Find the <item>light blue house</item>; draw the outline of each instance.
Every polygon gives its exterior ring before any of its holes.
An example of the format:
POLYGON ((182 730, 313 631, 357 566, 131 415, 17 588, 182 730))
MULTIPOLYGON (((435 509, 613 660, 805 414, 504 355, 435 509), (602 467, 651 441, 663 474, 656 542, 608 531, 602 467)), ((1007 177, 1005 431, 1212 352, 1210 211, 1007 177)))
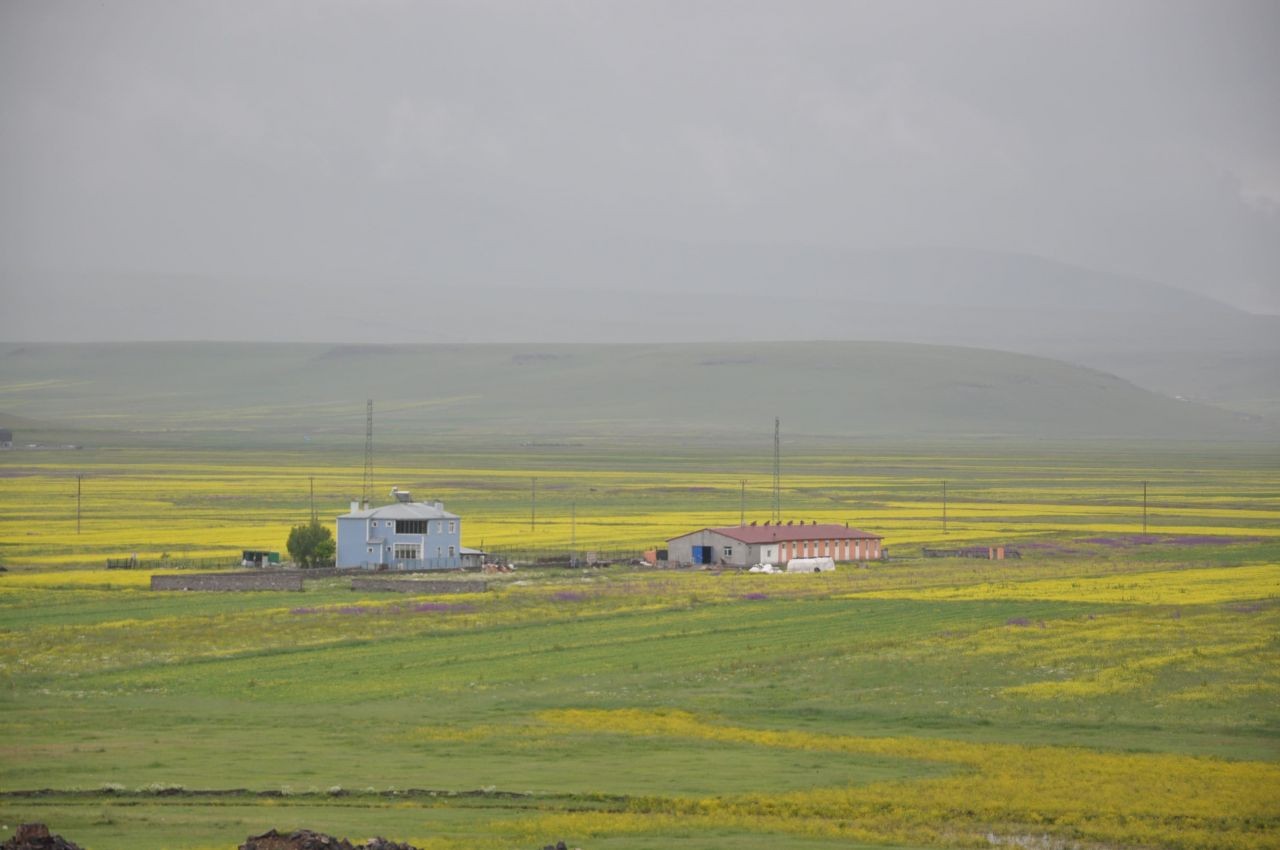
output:
POLYGON ((441 502, 412 502, 408 492, 393 490, 397 503, 380 507, 362 509, 357 501, 352 503, 350 512, 337 517, 336 566, 397 569, 446 569, 481 565, 484 553, 461 547, 461 518, 445 510, 441 502))

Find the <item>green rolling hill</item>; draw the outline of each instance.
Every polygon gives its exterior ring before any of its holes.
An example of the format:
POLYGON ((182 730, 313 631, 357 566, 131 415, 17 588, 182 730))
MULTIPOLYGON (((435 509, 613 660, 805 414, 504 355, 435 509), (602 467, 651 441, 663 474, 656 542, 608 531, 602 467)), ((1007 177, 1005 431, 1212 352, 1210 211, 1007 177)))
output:
POLYGON ((379 434, 652 435, 731 435, 770 431, 774 415, 783 417, 789 434, 928 438, 991 437, 1046 438, 1275 439, 1275 423, 1149 392, 1111 375, 1043 358, 979 349, 882 342, 799 342, 795 343, 370 345, 208 343, 0 344, 0 410, 9 416, 68 427, 158 433, 240 431, 287 435, 363 434, 365 398, 375 398, 379 434))

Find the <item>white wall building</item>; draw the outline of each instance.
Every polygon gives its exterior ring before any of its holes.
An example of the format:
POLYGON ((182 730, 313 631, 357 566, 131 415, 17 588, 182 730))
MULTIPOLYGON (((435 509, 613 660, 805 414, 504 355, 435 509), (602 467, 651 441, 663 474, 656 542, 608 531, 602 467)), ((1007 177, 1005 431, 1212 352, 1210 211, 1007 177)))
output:
POLYGON ((878 560, 883 557, 881 536, 844 525, 795 522, 773 524, 767 522, 762 525, 755 524, 702 529, 668 540, 668 562, 695 565, 721 564, 729 566, 748 566, 758 563, 785 564, 793 558, 829 557, 836 561, 855 561, 878 560))

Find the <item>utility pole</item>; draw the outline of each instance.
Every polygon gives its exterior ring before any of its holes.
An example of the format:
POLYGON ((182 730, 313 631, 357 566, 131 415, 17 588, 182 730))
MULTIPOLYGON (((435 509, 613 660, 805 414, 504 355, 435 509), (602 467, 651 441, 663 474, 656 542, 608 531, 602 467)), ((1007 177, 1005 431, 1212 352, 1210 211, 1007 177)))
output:
POLYGON ((76 503, 76 513, 77 535, 81 534, 81 494, 83 474, 78 472, 76 475, 77 484, 76 503))
POLYGON ((314 498, 314 475, 309 475, 310 493, 310 518, 313 525, 317 520, 314 498))
POLYGON ((781 516, 780 507, 780 419, 775 416, 774 449, 773 480, 772 513, 772 520, 775 525, 779 524, 781 516))
POLYGON ((1142 526, 1142 533, 1145 535, 1148 529, 1148 482, 1143 480, 1143 503, 1142 526))
POLYGON ((742 478, 741 483, 740 510, 740 526, 745 526, 745 490, 746 480, 742 478))
POLYGON ((947 483, 944 479, 942 482, 942 529, 944 534, 948 533, 947 524, 947 483))
POLYGON ((366 436, 363 481, 362 498, 362 508, 367 509, 370 505, 372 494, 373 460, 373 400, 368 398, 366 416, 366 436))
POLYGON ((531 477, 531 512, 530 529, 531 533, 535 530, 536 522, 536 477, 531 477))

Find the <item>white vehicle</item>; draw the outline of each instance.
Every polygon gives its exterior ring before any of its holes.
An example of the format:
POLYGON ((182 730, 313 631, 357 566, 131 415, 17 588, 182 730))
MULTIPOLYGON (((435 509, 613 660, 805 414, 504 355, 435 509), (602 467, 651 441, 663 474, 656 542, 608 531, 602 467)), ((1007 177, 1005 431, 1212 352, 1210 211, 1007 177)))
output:
POLYGON ((835 570, 835 561, 829 557, 818 557, 816 558, 794 558, 788 561, 785 572, 792 573, 826 572, 835 570))
POLYGON ((757 573, 769 573, 780 572, 775 569, 773 565, 769 563, 762 563, 751 566, 748 570, 748 572, 757 573))

